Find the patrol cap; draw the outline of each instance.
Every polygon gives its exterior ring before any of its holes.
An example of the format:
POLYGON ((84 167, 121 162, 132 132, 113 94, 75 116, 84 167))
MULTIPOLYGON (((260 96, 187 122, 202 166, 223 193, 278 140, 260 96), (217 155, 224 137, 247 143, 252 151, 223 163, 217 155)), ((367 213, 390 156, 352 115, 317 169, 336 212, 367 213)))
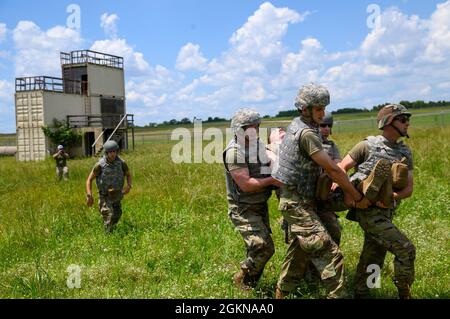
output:
POLYGON ((58 145, 57 149, 60 150, 64 149, 64 146, 62 145, 58 145))

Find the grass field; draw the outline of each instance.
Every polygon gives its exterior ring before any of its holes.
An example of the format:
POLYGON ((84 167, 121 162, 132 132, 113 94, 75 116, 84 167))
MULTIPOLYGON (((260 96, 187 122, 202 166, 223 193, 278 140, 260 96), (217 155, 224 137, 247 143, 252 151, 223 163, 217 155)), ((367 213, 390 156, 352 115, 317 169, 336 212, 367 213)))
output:
MULTIPOLYGON (((170 155, 173 142, 138 144, 136 150, 122 156, 129 164, 134 178, 132 191, 123 202, 123 217, 112 235, 104 235, 101 217, 96 208, 88 208, 85 204, 85 180, 96 159, 92 158, 69 160, 70 181, 57 183, 54 179, 54 163, 51 159, 34 163, 17 162, 13 157, 0 157, 0 298, 272 298, 286 248, 278 221, 280 217, 274 196, 270 199, 270 213, 276 252, 269 262, 257 289, 244 293, 233 286, 231 278, 245 254, 243 241, 228 219, 223 168, 221 164, 173 164, 170 155), (73 264, 81 268, 81 289, 67 288, 68 267, 73 264)), ((450 298, 449 238, 450 222, 450 147, 448 141, 450 132, 448 128, 412 128, 407 143, 413 149, 415 168, 415 187, 413 197, 402 202, 394 221, 403 230, 417 247, 416 278, 412 291, 415 298, 450 298)), ((347 289, 352 292, 352 281, 362 244, 363 236, 358 224, 348 221, 341 215, 343 229, 342 250, 345 257, 347 289)), ((388 254, 382 277, 381 288, 374 291, 374 296, 381 298, 396 298, 396 290, 389 276, 393 273, 392 255, 388 254)), ((344 133, 334 136, 343 154, 366 135, 379 133, 369 127, 364 131, 344 133)), ((303 284, 291 298, 323 298, 325 293, 321 286, 303 284)))

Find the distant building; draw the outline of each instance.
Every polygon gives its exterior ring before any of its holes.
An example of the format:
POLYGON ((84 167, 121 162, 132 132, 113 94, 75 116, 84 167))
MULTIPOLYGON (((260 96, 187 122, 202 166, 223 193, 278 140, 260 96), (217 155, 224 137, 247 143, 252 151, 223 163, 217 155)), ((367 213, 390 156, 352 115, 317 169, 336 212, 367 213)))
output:
POLYGON ((62 78, 42 76, 16 78, 15 85, 15 92, 17 153, 16 157, 19 161, 42 160, 55 148, 44 134, 41 127, 45 125, 51 125, 54 118, 60 121, 67 121, 70 127, 79 131, 83 137, 79 144, 69 150, 72 156, 91 156, 100 151, 104 143, 110 138, 116 140, 122 149, 129 149, 129 130, 131 128, 133 148, 134 140, 133 115, 126 112, 123 58, 103 53, 87 50, 80 50, 67 53, 61 52, 60 56, 62 72, 62 78))

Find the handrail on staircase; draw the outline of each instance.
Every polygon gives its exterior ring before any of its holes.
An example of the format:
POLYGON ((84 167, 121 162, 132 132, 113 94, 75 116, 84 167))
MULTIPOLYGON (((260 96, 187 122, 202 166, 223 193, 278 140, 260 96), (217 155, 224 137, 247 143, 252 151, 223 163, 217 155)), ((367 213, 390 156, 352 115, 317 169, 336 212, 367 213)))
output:
MULTIPOLYGON (((118 124, 115 128, 113 132, 111 133, 109 137, 105 143, 109 141, 120 126, 124 120, 126 117, 127 119, 128 114, 125 114, 122 118, 118 124)), ((98 141, 103 135, 106 130, 107 129, 103 130, 101 134, 100 134, 92 145, 91 147, 94 148, 98 141)))

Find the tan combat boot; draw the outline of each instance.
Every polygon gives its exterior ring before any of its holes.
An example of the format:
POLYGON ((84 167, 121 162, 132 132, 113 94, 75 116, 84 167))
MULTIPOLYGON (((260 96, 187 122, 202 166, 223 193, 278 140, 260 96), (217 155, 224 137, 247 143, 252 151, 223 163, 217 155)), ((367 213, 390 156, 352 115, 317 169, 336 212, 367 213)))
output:
POLYGON ((398 288, 399 299, 412 299, 411 294, 411 292, 409 286, 408 286, 404 288, 398 288))
POLYGON ((283 299, 285 298, 285 294, 277 285, 275 293, 275 299, 283 299))
POLYGON ((379 193, 382 187, 385 182, 391 175, 391 166, 389 161, 385 159, 380 159, 376 164, 373 169, 369 176, 358 185, 358 189, 373 203, 377 201, 379 193))
POLYGON ((243 290, 249 290, 252 288, 244 282, 248 281, 246 280, 247 274, 244 270, 241 269, 241 270, 233 275, 233 281, 235 285, 239 288, 243 290))

